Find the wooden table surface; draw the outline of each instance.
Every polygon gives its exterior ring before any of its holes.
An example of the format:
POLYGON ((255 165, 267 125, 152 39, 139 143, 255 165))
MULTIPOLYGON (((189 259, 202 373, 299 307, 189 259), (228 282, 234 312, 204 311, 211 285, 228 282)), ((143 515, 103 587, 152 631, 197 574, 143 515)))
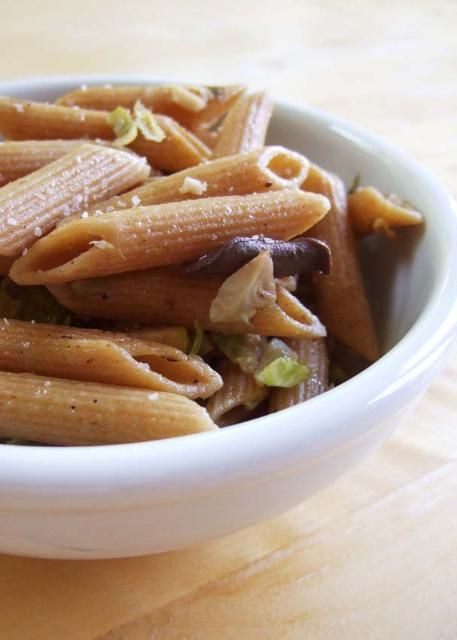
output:
MULTIPOLYGON (((281 517, 214 542, 178 552, 130 560, 69 562, 0 557, 0 638, 6 640, 135 640, 252 639, 455 640, 457 636, 457 362, 455 358, 404 424, 374 456, 330 488, 281 517)), ((43 74, 121 72, 143 73, 216 83, 241 81, 289 99, 305 101, 357 122, 402 146, 437 173, 455 194, 457 173, 457 2, 397 0, 395 6, 367 1, 233 0, 229 3, 206 0, 164 2, 105 0, 54 3, 50 0, 3 0, 0 4, 0 80, 43 74)))

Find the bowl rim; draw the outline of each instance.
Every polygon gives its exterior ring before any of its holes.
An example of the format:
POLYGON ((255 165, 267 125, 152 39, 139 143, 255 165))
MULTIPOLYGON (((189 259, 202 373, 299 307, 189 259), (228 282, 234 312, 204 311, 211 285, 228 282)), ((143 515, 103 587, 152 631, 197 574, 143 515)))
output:
MULTIPOLYGON (((320 460, 364 437, 383 419, 399 411, 428 384, 451 353, 457 326, 457 279, 451 276, 457 272, 457 251, 443 257, 431 298, 414 324, 400 341, 368 369, 338 387, 295 407, 222 430, 141 443, 62 448, 0 445, 0 505, 4 508, 40 509, 44 506, 51 509, 74 508, 128 508, 140 504, 186 499, 190 495, 203 495, 248 482, 260 482, 272 473, 292 473, 295 467, 320 460), (346 429, 337 423, 343 407, 346 429), (260 439, 255 432, 258 425, 263 430, 260 439), (298 419, 308 425, 306 431, 298 423, 298 419)), ((407 169, 433 193, 447 237, 452 246, 457 246, 457 207, 453 198, 435 177, 412 157, 384 139, 338 117, 307 105, 278 100, 279 109, 284 112, 300 114, 327 128, 336 128, 354 142, 370 146, 383 156, 407 169)), ((113 83, 140 84, 176 81, 153 76, 118 74, 49 76, 0 82, 0 94, 42 87, 52 91, 63 85, 72 86, 113 83)))

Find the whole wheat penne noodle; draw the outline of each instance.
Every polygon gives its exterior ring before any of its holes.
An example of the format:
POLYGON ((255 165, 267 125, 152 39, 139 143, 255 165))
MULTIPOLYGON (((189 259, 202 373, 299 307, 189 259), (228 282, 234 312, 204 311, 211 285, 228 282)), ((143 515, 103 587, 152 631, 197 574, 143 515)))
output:
POLYGON ((89 214, 126 209, 136 205, 147 206, 164 203, 198 198, 231 195, 241 195, 299 187, 306 177, 309 165, 308 160, 303 156, 278 145, 261 149, 253 152, 220 158, 182 171, 166 177, 156 178, 139 187, 89 208, 89 214))
POLYGON ((237 86, 217 87, 191 86, 176 84, 153 86, 98 86, 82 87, 66 94, 56 100, 56 104, 66 106, 77 106, 87 109, 110 111, 120 106, 131 110, 138 100, 153 112, 170 116, 186 128, 199 127, 204 123, 211 123, 224 112, 242 91, 243 87, 237 86))
POLYGON ((185 126, 200 136, 201 133, 215 127, 217 124, 235 102, 245 91, 246 87, 242 85, 227 85, 223 86, 210 86, 205 88, 211 92, 211 96, 204 108, 192 114, 190 120, 186 121, 185 126))
MULTIPOLYGON (((115 140, 115 134, 108 120, 109 112, 85 109, 0 97, 0 133, 11 140, 92 138, 92 139, 115 140)), ((210 157, 210 151, 197 137, 167 116, 156 115, 156 122, 165 134, 165 138, 160 142, 145 139, 140 132, 129 148, 148 159, 149 163, 157 169, 173 172, 195 165, 210 157)))
POLYGON ((4 256, 0 256, 0 275, 3 276, 8 275, 10 269, 13 263, 15 258, 8 257, 4 256))
POLYGON ((189 123, 187 123, 187 127, 192 131, 206 144, 213 150, 218 138, 218 133, 222 122, 227 112, 240 96, 245 92, 246 88, 241 85, 232 85, 234 86, 214 87, 210 88, 215 98, 209 101, 207 106, 202 110, 193 114, 189 123))
POLYGON ((211 157, 211 151, 198 137, 171 118, 158 114, 154 116, 158 124, 165 134, 165 138, 160 142, 155 142, 144 138, 140 132, 137 137, 129 146, 133 151, 147 158, 148 162, 156 169, 166 172, 176 172, 206 161, 211 157))
POLYGON ((192 400, 173 393, 132 389, 117 386, 44 377, 36 375, 0 372, 0 436, 50 444, 79 445, 115 444, 159 439, 215 430, 216 426, 209 417, 205 409, 192 400))
POLYGON ((189 330, 185 327, 181 326, 170 326, 166 327, 145 327, 133 330, 128 330, 127 334, 145 341, 152 341, 171 346, 185 353, 189 351, 190 345, 189 330))
POLYGON ((142 207, 120 212, 114 212, 73 221, 55 230, 32 247, 27 254, 15 262, 9 276, 19 284, 59 283, 157 266, 177 264, 195 259, 239 235, 252 235, 262 233, 273 239, 289 239, 302 233, 324 216, 330 206, 325 197, 296 190, 285 190, 244 196, 228 196, 142 207))
POLYGON ((315 274, 315 290, 318 316, 332 335, 371 361, 376 360, 379 356, 379 349, 370 308, 366 294, 356 249, 354 237, 347 215, 347 201, 345 188, 340 178, 326 172, 315 165, 311 165, 308 176, 303 184, 302 189, 326 195, 332 206, 328 215, 310 231, 311 235, 326 242, 331 250, 332 260, 332 267, 329 275, 315 274))
POLYGON ((242 407, 249 412, 253 410, 268 397, 269 389, 266 387, 258 385, 253 376, 246 374, 237 366, 226 360, 220 368, 223 381, 223 387, 210 398, 207 404, 207 411, 213 421, 220 426, 225 426, 232 423, 230 415, 233 411, 242 407))
POLYGON ((246 406, 240 405, 227 413, 221 416, 217 423, 217 426, 222 428, 223 427, 235 425, 249 420, 257 417, 259 413, 263 413, 260 407, 253 410, 246 409, 246 406))
POLYGON ((222 124, 213 152, 215 158, 254 150, 264 146, 268 126, 273 110, 273 104, 269 96, 264 92, 241 95, 229 110, 222 124))
POLYGON ((221 387, 221 377, 200 358, 188 355, 170 346, 140 339, 125 334, 87 329, 79 329, 49 324, 35 324, 14 320, 0 323, 0 370, 14 372, 29 372, 63 378, 129 386, 178 393, 191 398, 207 398, 221 387))
POLYGON ((399 227, 419 225, 423 223, 423 218, 420 213, 394 195, 385 196, 373 187, 364 187, 356 190, 348 196, 348 214, 352 226, 359 235, 365 235, 376 232, 384 232, 389 235, 393 235, 392 229, 399 227))
POLYGON ((105 110, 109 111, 121 106, 128 109, 132 109, 138 100, 144 105, 153 111, 174 117, 180 107, 185 112, 197 112, 206 107, 212 95, 210 91, 204 87, 195 87, 177 84, 170 85, 148 86, 121 85, 89 86, 84 86, 74 90, 58 98, 54 103, 66 106, 77 106, 92 109, 105 110))
POLYGON ((137 155, 117 149, 90 144, 77 145, 77 147, 59 159, 32 173, 0 188, 0 255, 9 256, 17 256, 53 228, 59 220, 68 215, 86 208, 98 201, 119 193, 138 183, 148 175, 150 169, 137 155))
POLYGON ((2 186, 35 171, 61 157, 79 145, 88 141, 86 140, 55 140, 11 141, 0 143, 0 186, 2 186))
POLYGON ((255 328, 252 332, 262 335, 284 337, 305 337, 310 338, 326 336, 326 327, 322 323, 319 318, 315 315, 296 298, 292 293, 282 286, 277 286, 277 297, 275 305, 267 305, 254 316, 252 323, 255 328), (274 334, 274 327, 280 332, 274 334))
POLYGON ((261 335, 285 337, 320 337, 325 335, 325 329, 318 319, 289 292, 278 287, 276 303, 259 309, 249 323, 213 323, 210 318, 211 303, 224 280, 219 276, 195 273, 190 274, 176 267, 136 272, 130 272, 106 278, 86 280, 50 287, 51 292, 61 304, 79 314, 91 317, 138 322, 146 324, 166 324, 193 327, 197 321, 204 329, 236 334, 257 333, 261 335))
POLYGON ((274 412, 287 408, 303 402, 324 392, 328 389, 328 357, 325 340, 322 338, 318 339, 289 339, 284 342, 297 354, 299 362, 308 366, 311 370, 311 374, 308 380, 290 388, 282 388, 276 387, 272 390, 269 401, 269 411, 274 412))

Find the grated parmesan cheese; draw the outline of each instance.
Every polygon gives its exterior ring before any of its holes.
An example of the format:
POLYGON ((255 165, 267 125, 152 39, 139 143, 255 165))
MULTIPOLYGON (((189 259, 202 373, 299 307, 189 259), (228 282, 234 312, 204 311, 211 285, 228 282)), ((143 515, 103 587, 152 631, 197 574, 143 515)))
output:
POLYGON ((89 242, 90 245, 97 247, 97 248, 106 250, 107 249, 112 249, 113 245, 105 240, 94 240, 89 242))
POLYGON ((183 183, 179 189, 179 193, 184 194, 189 193, 195 195, 202 195, 207 189, 207 183, 188 176, 184 179, 183 183))

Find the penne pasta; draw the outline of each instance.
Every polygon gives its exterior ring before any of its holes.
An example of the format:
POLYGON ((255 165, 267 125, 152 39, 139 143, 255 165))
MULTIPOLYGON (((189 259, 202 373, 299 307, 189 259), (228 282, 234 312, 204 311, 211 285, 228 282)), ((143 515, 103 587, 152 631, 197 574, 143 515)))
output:
POLYGON ((88 141, 86 140, 54 140, 12 141, 0 143, 0 187, 6 184, 31 173, 45 166, 58 159, 79 145, 88 141))
POLYGON ((168 268, 126 273, 106 278, 84 280, 50 288, 52 293, 62 305, 76 313, 90 317, 139 322, 146 324, 168 324, 193 327, 197 321, 204 329, 236 334, 255 333, 268 336, 293 337, 319 337, 325 335, 325 327, 291 293, 282 288, 278 288, 276 302, 258 310, 249 323, 213 323, 210 318, 210 306, 224 280, 218 276, 203 274, 189 274, 179 267, 168 268))
POLYGON ((88 382, 73 381, 26 374, 0 372, 0 437, 12 438, 49 444, 78 445, 116 444, 152 440, 215 430, 216 426, 209 417, 205 409, 193 401, 180 395, 157 391, 149 391, 88 382))
POLYGON ((269 411, 274 412, 287 408, 303 402, 324 392, 328 389, 329 384, 328 375, 328 357, 325 340, 322 338, 317 339, 292 339, 286 340, 286 343, 297 355, 299 362, 308 366, 311 371, 310 378, 304 382, 289 388, 283 388, 277 387, 272 390, 269 402, 269 411))
POLYGON ((185 353, 189 352, 190 344, 189 333, 186 327, 179 327, 169 326, 167 327, 145 327, 133 330, 128 330, 127 334, 145 341, 151 341, 156 342, 174 347, 185 353))
POLYGON ((126 209, 136 205, 146 206, 190 199, 233 195, 241 195, 299 187, 307 176, 309 162, 304 156, 276 145, 245 154, 237 154, 205 163, 162 178, 156 178, 137 188, 96 205, 89 210, 89 214, 126 209), (190 186, 186 183, 190 180, 190 186))
POLYGON ((293 190, 286 190, 245 196, 230 196, 143 207, 121 212, 115 212, 73 221, 57 229, 32 247, 27 254, 15 262, 9 276, 19 284, 42 284, 59 283, 157 266, 176 264, 192 260, 222 245, 228 240, 240 235, 264 234, 273 239, 289 239, 302 233, 322 218, 328 212, 329 202, 324 196, 293 190))
POLYGON ((244 93, 245 87, 241 85, 231 85, 227 86, 221 86, 209 87, 212 94, 213 98, 209 100, 205 108, 193 114, 185 126, 195 133, 201 139, 212 148, 217 140, 217 130, 221 120, 236 101, 240 95, 244 93))
POLYGON ((15 258, 8 257, 4 256, 0 256, 0 276, 4 276, 8 275, 10 269, 15 259, 15 258))
POLYGON ((172 85, 146 86, 98 86, 82 87, 60 97, 55 101, 58 105, 108 111, 112 111, 119 106, 132 110, 137 100, 155 113, 163 114, 171 117, 185 127, 189 129, 199 129, 205 124, 210 124, 224 113, 244 88, 239 86, 216 87, 192 86, 174 84, 172 85))
MULTIPOLYGON (((211 397, 207 403, 207 410, 209 415, 214 422, 220 426, 226 426, 239 419, 239 410, 244 409, 248 416, 256 407, 268 397, 270 390, 266 387, 258 385, 253 376, 246 374, 237 366, 225 360, 220 369, 223 381, 223 387, 211 397)), ((244 419, 250 419, 245 416, 244 419)))
POLYGON ((282 286, 277 286, 277 293, 276 304, 266 306, 254 316, 252 323, 255 328, 255 332, 261 335, 284 337, 322 337, 326 335, 326 327, 321 323, 320 319, 299 301, 295 296, 282 286), (277 327, 277 333, 273 333, 273 327, 277 327))
MULTIPOLYGON (((58 139, 90 138, 95 139, 112 140, 116 137, 112 127, 108 122, 109 112, 85 109, 0 97, 0 133, 11 140, 58 139)), ((194 135, 182 127, 175 121, 167 116, 157 115, 154 120, 166 136, 161 142, 146 139, 140 131, 128 148, 146 158, 153 167, 160 170, 173 172, 195 165, 209 158, 210 150, 194 135)))
POLYGON ((131 335, 47 324, 34 324, 13 320, 0 323, 0 370, 19 373, 26 372, 49 376, 179 393, 191 398, 207 398, 221 387, 221 377, 200 358, 189 356, 170 346, 140 339, 131 335))
POLYGON ((52 229, 59 220, 72 213, 83 210, 98 201, 119 193, 145 179, 149 173, 149 167, 136 155, 121 150, 90 144, 83 144, 78 146, 64 156, 48 165, 22 178, 0 188, 0 256, 17 256, 52 229))
POLYGON ((350 221, 356 232, 360 235, 365 235, 376 232, 383 232, 389 235, 394 235, 393 229, 399 227, 421 225, 423 221, 423 216, 409 205, 393 195, 385 196, 373 187, 364 187, 356 190, 348 196, 348 212, 350 221))
POLYGON ((141 101, 143 105, 155 112, 175 116, 175 112, 181 109, 185 112, 197 112, 205 108, 212 95, 210 91, 204 87, 196 87, 174 84, 169 85, 149 86, 122 85, 110 86, 85 86, 70 92, 58 98, 54 103, 65 106, 76 106, 93 109, 110 111, 120 106, 131 110, 137 101, 141 101))
POLYGON ((211 151, 201 140, 190 131, 184 128, 172 119, 166 116, 156 115, 155 118, 160 128, 165 133, 165 138, 160 142, 151 141, 139 134, 136 140, 129 145, 131 149, 140 155, 146 157, 151 166, 161 171, 170 172, 179 171, 206 161, 211 157, 211 151))
POLYGON ((266 133, 273 109, 273 103, 266 92, 241 95, 229 110, 221 126, 213 152, 215 158, 251 151, 263 147, 265 143, 266 133))
POLYGON ((379 349, 368 300, 366 294, 353 235, 347 215, 347 203, 345 187, 340 178, 327 173, 315 165, 311 165, 308 176, 302 186, 304 190, 326 195, 333 206, 326 218, 311 229, 311 235, 326 242, 331 250, 332 258, 332 267, 329 275, 316 274, 314 282, 318 316, 327 328, 328 332, 372 362, 379 357, 379 349))

